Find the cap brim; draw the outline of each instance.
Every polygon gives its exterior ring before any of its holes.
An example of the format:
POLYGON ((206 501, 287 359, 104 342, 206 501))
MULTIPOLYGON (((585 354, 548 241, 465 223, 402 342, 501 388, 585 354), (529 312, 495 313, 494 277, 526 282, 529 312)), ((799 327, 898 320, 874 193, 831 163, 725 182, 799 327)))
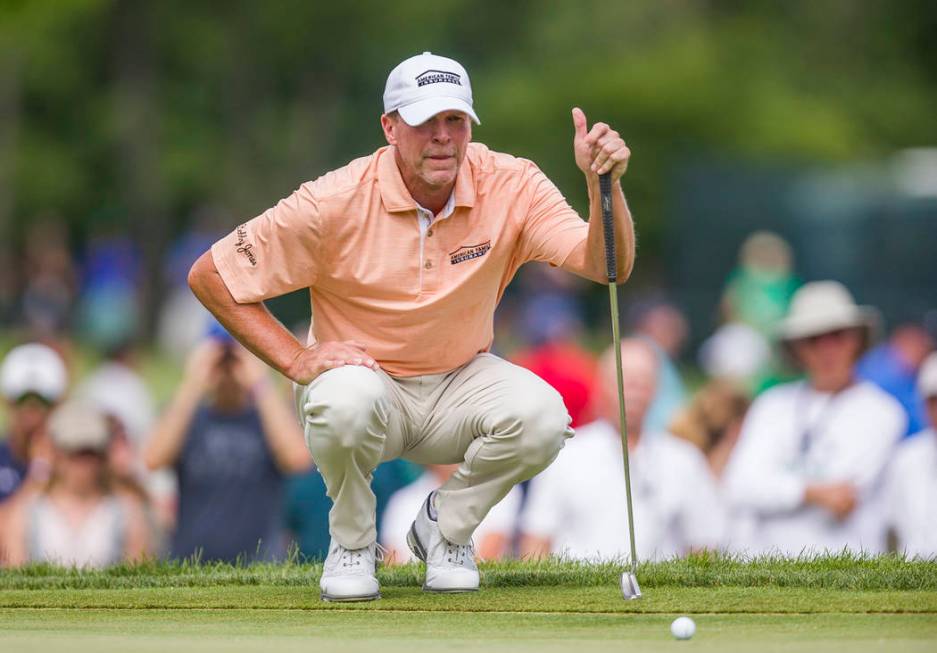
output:
POLYGON ((780 340, 785 341, 794 341, 835 331, 840 329, 857 328, 863 328, 868 331, 870 338, 874 339, 877 335, 878 321, 878 315, 875 309, 865 306, 858 306, 852 315, 845 315, 834 318, 827 316, 808 316, 789 318, 782 322, 777 332, 780 340))
POLYGON ((454 110, 466 113, 474 123, 480 125, 480 121, 471 106, 464 99, 452 97, 432 97, 398 108, 399 114, 408 125, 417 126, 425 122, 440 112, 454 110))

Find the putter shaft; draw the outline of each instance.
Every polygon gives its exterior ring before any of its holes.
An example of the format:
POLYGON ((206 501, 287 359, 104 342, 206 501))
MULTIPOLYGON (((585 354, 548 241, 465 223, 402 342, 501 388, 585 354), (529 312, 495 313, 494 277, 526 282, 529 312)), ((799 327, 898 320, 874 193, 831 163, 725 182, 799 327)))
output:
POLYGON ((626 414, 624 397, 622 363, 621 354, 621 342, 619 326, 619 313, 617 297, 617 283, 610 282, 609 287, 613 343, 615 351, 619 408, 620 428, 624 471, 626 487, 626 498, 629 527, 629 534, 631 561, 631 573, 636 575, 637 563, 631 487, 626 414))

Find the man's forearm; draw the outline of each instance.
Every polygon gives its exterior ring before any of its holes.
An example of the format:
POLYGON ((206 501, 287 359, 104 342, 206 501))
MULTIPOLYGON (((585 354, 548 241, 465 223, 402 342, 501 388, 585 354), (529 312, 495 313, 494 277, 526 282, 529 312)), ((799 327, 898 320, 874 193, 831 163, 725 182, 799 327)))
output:
POLYGON ((291 379, 291 365, 304 349, 295 336, 274 317, 262 302, 242 304, 236 302, 218 272, 209 250, 197 260, 190 271, 188 278, 190 288, 202 303, 230 333, 250 351, 270 366, 291 379))
MULTIPOLYGON (((634 266, 635 254, 635 235, 633 223, 620 183, 614 182, 612 186, 612 209, 615 222, 615 243, 617 267, 617 280, 620 284, 628 279, 634 266)), ((602 209, 598 175, 590 174, 586 176, 590 210, 588 240, 589 260, 596 277, 607 280, 607 272, 605 266, 605 246, 602 219, 602 209)))

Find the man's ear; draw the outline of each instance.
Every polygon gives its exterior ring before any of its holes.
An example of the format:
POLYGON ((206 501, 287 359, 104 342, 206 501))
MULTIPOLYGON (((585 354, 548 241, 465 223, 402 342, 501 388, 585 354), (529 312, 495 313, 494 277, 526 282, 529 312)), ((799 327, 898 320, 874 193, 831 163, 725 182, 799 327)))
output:
POLYGON ((399 119, 396 115, 388 114, 382 114, 381 119, 381 125, 387 142, 391 145, 396 145, 396 140, 395 128, 399 119))

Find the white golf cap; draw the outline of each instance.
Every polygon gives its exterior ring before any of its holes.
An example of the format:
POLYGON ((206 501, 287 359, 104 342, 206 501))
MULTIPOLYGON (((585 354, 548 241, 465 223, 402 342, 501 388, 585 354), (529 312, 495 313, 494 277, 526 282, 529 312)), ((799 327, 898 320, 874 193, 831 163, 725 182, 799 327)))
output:
POLYGON ((920 395, 925 399, 937 396, 937 352, 932 352, 925 360, 920 369, 918 377, 918 387, 920 395))
POLYGON ((473 109, 472 91, 468 74, 462 65, 451 59, 426 52, 403 61, 392 70, 388 77, 383 98, 385 114, 396 110, 408 125, 417 126, 442 111, 455 110, 467 113, 476 124, 481 124, 473 109))
POLYGON ((28 394, 36 394, 50 402, 55 402, 64 395, 67 385, 67 373, 64 362, 57 352, 48 346, 37 343, 29 343, 14 348, 8 353, 0 367, 0 391, 7 400, 14 401, 28 394))
POLYGON ((878 313, 873 307, 857 305, 847 288, 841 283, 834 281, 818 281, 805 284, 793 296, 789 313, 779 326, 778 335, 783 340, 796 340, 848 328, 864 328, 872 338, 878 325, 878 313))
POLYGON ((67 452, 87 450, 102 452, 106 451, 111 435, 107 421, 104 415, 89 404, 75 400, 70 400, 54 410, 49 420, 48 426, 52 441, 56 448, 67 452))

